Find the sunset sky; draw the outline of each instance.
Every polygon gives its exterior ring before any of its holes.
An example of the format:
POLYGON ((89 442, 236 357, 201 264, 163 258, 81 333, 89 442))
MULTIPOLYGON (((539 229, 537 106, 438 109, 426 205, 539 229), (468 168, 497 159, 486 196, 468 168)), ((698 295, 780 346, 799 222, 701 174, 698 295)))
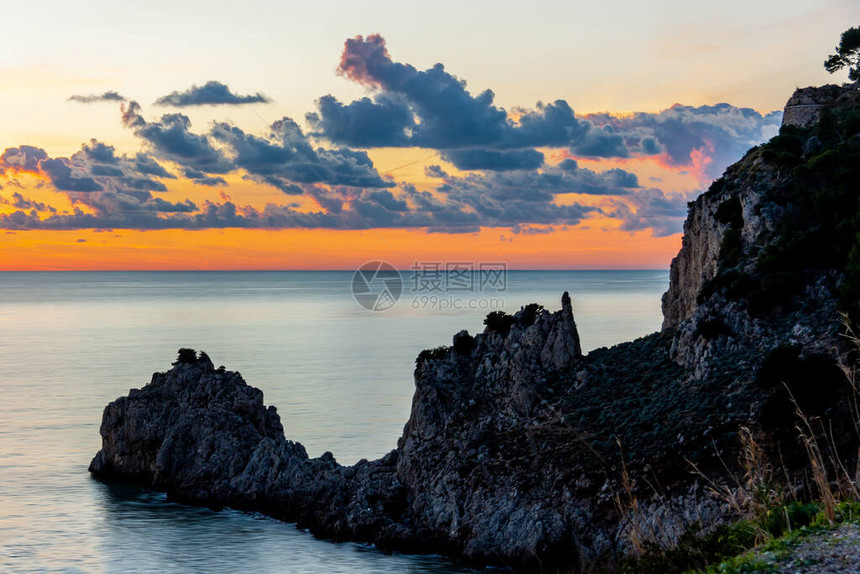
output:
POLYGON ((784 103, 796 87, 847 81, 847 73, 828 75, 821 65, 847 27, 860 24, 860 4, 856 0, 662 1, 605 0, 601 2, 365 1, 132 2, 34 0, 5 5, 0 68, 0 239, 0 270, 109 269, 352 269, 368 260, 382 259, 406 269, 415 261, 506 261, 511 268, 554 269, 665 268, 678 249, 686 205, 733 161, 777 132, 784 103))

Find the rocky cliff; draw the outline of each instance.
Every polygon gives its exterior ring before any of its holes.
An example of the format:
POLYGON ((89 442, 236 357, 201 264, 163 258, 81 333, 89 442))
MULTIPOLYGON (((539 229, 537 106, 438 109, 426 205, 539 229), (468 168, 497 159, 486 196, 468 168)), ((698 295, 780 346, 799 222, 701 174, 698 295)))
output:
POLYGON ((705 531, 731 514, 731 509, 690 471, 694 466, 715 482, 730 478, 741 424, 770 437, 787 475, 801 468, 797 443, 790 437, 796 407, 824 419, 845 442, 837 447, 856 451, 856 442, 846 428, 845 377, 835 361, 845 359, 838 310, 852 311, 860 300, 860 189, 860 124, 854 107, 839 102, 856 101, 855 88, 845 88, 816 110, 815 123, 791 119, 774 140, 751 151, 690 206, 682 249, 672 264, 670 287, 663 300, 664 329, 659 333, 582 356, 570 298, 566 293, 556 313, 531 304, 513 315, 490 314, 483 334, 455 334, 451 346, 423 352, 416 361, 413 409, 396 449, 380 460, 343 467, 329 454, 310 460, 301 445, 285 439, 277 412, 235 373, 214 369, 208 358, 184 350, 170 372, 156 374, 149 385, 107 405, 101 429, 104 444, 89 468, 96 477, 134 479, 189 502, 254 510, 296 522, 323 537, 375 542, 381 548, 449 553, 482 564, 500 564, 523 570, 587 569, 649 542, 670 547, 685 531, 705 531))

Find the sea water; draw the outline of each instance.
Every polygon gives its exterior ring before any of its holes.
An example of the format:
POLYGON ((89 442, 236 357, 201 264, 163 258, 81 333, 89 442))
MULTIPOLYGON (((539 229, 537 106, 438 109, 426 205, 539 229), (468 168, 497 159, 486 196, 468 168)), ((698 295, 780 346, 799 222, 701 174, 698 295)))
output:
POLYGON ((486 313, 499 309, 511 313, 532 301, 557 311, 562 291, 570 291, 584 352, 658 331, 661 322, 660 296, 669 284, 667 271, 507 271, 482 285, 479 275, 472 284, 443 271, 440 282, 426 282, 425 270, 406 270, 396 303, 376 311, 367 310, 354 298, 355 277, 352 271, 238 272, 0 272, 0 572, 376 572, 448 573, 468 571, 447 558, 386 555, 364 545, 323 542, 291 525, 263 517, 227 510, 220 512, 170 503, 163 494, 138 488, 109 486, 90 479, 86 466, 100 447, 99 426, 105 404, 149 382, 152 371, 168 370, 180 346, 207 351, 214 363, 241 372, 246 381, 264 391, 266 402, 278 406, 287 437, 303 443, 312 457, 330 450, 342 464, 380 457, 394 447, 410 411, 415 356, 423 349, 451 343, 451 335, 463 329, 479 333, 486 313))

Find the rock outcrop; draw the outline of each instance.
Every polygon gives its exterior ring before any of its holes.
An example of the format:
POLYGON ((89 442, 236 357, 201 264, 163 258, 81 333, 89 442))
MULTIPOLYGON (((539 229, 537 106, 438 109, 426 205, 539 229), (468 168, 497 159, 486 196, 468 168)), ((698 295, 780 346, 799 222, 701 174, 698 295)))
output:
POLYGON ((311 460, 301 444, 286 440, 276 407, 264 407, 262 391, 248 385, 238 373, 215 368, 207 356, 185 349, 170 371, 153 375, 152 381, 142 389, 136 389, 106 406, 100 431, 104 441, 88 470, 102 480, 132 480, 167 492, 175 499, 194 504, 259 511, 312 529, 315 533, 329 538, 378 541, 383 547, 385 538, 401 539, 399 520, 406 496, 396 477, 396 454, 370 463, 362 461, 352 467, 339 466, 330 452, 311 460))
POLYGON ((278 414, 236 373, 214 368, 209 359, 184 350, 170 371, 154 375, 151 384, 107 405, 101 429, 104 444, 89 468, 97 478, 136 480, 193 503, 253 510, 300 524, 322 537, 373 542, 383 549, 445 553, 483 564, 498 564, 524 570, 564 568, 577 571, 630 551, 644 540, 670 547, 688 530, 705 531, 731 514, 729 506, 701 484, 692 467, 717 482, 731 477, 739 426, 750 427, 776 445, 786 475, 802 468, 805 457, 792 434, 796 407, 825 421, 842 442, 835 448, 858 451, 844 399, 846 380, 835 361, 846 358, 837 310, 860 309, 860 221, 857 183, 860 179, 860 122, 856 113, 857 90, 851 86, 807 94, 803 89, 789 103, 801 107, 810 96, 817 107, 813 121, 787 109, 782 134, 750 152, 690 206, 682 249, 672 264, 669 289, 663 299, 664 330, 635 341, 582 354, 569 295, 563 294, 560 311, 552 313, 532 304, 512 316, 490 314, 483 334, 456 333, 450 346, 422 352, 416 360, 414 405, 396 449, 381 459, 341 467, 330 453, 311 460, 302 446, 285 438, 278 414))
POLYGON ((310 460, 303 446, 286 439, 275 407, 265 408, 261 391, 247 385, 238 373, 215 368, 207 356, 183 350, 170 372, 154 374, 151 384, 107 405, 100 430, 104 444, 90 465, 90 473, 104 480, 127 479, 153 486, 184 502, 257 511, 296 523, 325 538, 374 542, 378 547, 414 551, 443 551, 472 561, 529 567, 554 555, 556 562, 568 564, 579 552, 564 512, 550 501, 548 491, 520 493, 511 470, 528 461, 528 448, 521 461, 503 471, 508 485, 497 489, 499 476, 485 468, 469 480, 466 472, 488 456, 498 464, 511 462, 485 439, 496 433, 515 433, 538 416, 547 416, 543 387, 583 358, 569 295, 564 293, 561 311, 553 314, 536 308, 526 309, 474 338, 464 331, 455 336, 453 346, 422 355, 416 368, 416 395, 413 411, 397 450, 379 460, 343 467, 329 454, 310 460), (527 497, 531 501, 528 508, 520 506, 527 497))

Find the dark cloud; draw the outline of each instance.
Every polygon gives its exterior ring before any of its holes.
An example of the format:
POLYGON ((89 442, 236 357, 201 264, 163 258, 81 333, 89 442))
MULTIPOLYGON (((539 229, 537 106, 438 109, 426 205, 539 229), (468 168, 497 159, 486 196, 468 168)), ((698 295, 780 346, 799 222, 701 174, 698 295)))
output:
POLYGON ((561 204, 555 201, 559 195, 573 193, 628 197, 638 193, 639 184, 635 174, 618 169, 597 172, 579 167, 574 160, 568 160, 557 166, 545 166, 539 171, 524 170, 503 172, 474 173, 461 177, 452 177, 431 166, 430 172, 445 181, 435 188, 435 195, 403 186, 416 210, 432 216, 437 223, 435 231, 466 232, 482 227, 508 227, 520 229, 531 226, 575 225, 590 214, 597 212, 597 208, 574 203, 561 204))
POLYGON ((191 122, 189 118, 182 114, 164 114, 159 122, 147 122, 140 113, 139 105, 135 102, 131 102, 123 115, 123 122, 126 126, 134 129, 135 134, 149 143, 155 155, 178 164, 184 167, 210 174, 225 174, 234 168, 220 151, 214 148, 206 135, 200 135, 190 131, 191 122))
POLYGON ((380 176, 366 152, 342 148, 338 149, 314 148, 296 122, 289 118, 284 118, 272 124, 269 134, 265 137, 256 136, 226 122, 216 122, 207 134, 192 133, 190 118, 181 114, 164 114, 159 121, 148 122, 144 119, 136 102, 131 102, 123 114, 123 123, 148 143, 154 156, 180 165, 186 177, 202 185, 225 185, 225 180, 219 176, 241 169, 256 181, 271 185, 289 194, 301 194, 301 184, 343 185, 357 187, 392 187, 394 183, 380 176))
POLYGON ((137 153, 135 160, 135 168, 139 173, 162 178, 176 179, 176 176, 172 174, 150 157, 142 153, 137 153))
POLYGON ((658 237, 671 235, 680 232, 687 214, 687 203, 689 198, 682 194, 668 194, 659 189, 647 188, 625 199, 625 202, 616 202, 616 209, 608 215, 623 221, 621 229, 627 231, 639 231, 651 229, 653 235, 658 237))
POLYGON ((511 155, 506 159, 531 157, 533 166, 538 147, 568 148, 575 156, 610 158, 665 154, 672 165, 703 168, 705 177, 714 177, 750 147, 768 139, 778 129, 781 113, 775 112, 765 115, 747 108, 737 108, 728 104, 694 107, 676 105, 662 112, 615 116, 608 114, 577 116, 567 102, 561 99, 548 104, 538 103, 534 109, 515 109, 511 114, 494 104, 494 95, 489 89, 474 96, 467 90, 466 83, 447 72, 441 63, 421 72, 411 65, 393 61, 381 36, 373 35, 365 38, 360 36, 346 41, 339 68, 341 74, 374 90, 374 96, 344 104, 329 96, 319 99, 317 112, 307 115, 317 135, 336 143, 361 147, 414 146, 443 150, 445 157, 462 169, 511 169, 511 163, 489 153, 515 149, 521 156, 511 155))
POLYGON ((326 95, 317 101, 319 112, 306 114, 306 119, 315 131, 315 135, 321 135, 340 144, 358 147, 403 146, 408 145, 411 137, 411 131, 415 126, 414 115, 407 102, 383 95, 378 97, 375 102, 366 97, 345 105, 336 100, 332 95, 326 95))
MULTIPOLYGON (((151 158, 140 152, 133 158, 117 154, 114 147, 93 139, 87 144, 83 144, 80 151, 67 158, 61 158, 47 161, 61 161, 81 177, 93 179, 100 188, 91 191, 105 190, 121 194, 132 194, 136 192, 165 192, 168 188, 156 178, 161 177, 176 178, 168 174, 151 158)), ((83 191, 79 189, 66 189, 57 184, 53 176, 51 182, 60 189, 71 191, 83 191)), ((47 172, 48 170, 42 161, 42 169, 47 172)))
POLYGON ((37 172, 41 161, 47 159, 48 155, 43 149, 26 145, 12 148, 7 148, 0 157, 0 174, 5 173, 7 170, 15 172, 37 172))
POLYGON ((748 149, 768 139, 777 133, 781 122, 781 112, 777 111, 763 115, 751 108, 739 108, 726 103, 694 107, 677 104, 668 109, 655 113, 638 113, 621 117, 608 114, 594 114, 585 117, 591 122, 606 129, 610 128, 634 144, 638 153, 645 155, 664 153, 670 165, 685 167, 695 166, 703 169, 702 175, 708 178, 718 177, 726 167, 743 155, 748 149))
POLYGON ((590 129, 586 131, 583 137, 576 141, 571 143, 571 149, 573 153, 579 156, 610 158, 624 158, 630 155, 627 146, 623 137, 617 133, 611 125, 607 125, 599 129, 590 129))
POLYGON ((445 178, 449 177, 447 173, 438 165, 430 165, 425 167, 424 172, 427 177, 436 178, 445 178))
POLYGON ((141 114, 141 107, 139 103, 133 100, 129 102, 127 106, 125 104, 121 105, 122 117, 122 122, 125 127, 130 128, 136 128, 147 125, 141 114))
POLYGON ((547 104, 539 103, 534 110, 516 110, 516 121, 503 109, 495 106, 493 91, 487 90, 474 96, 468 91, 465 82, 446 72, 442 63, 422 72, 410 65, 393 62, 380 35, 347 39, 339 68, 340 74, 378 90, 373 100, 366 98, 344 105, 328 95, 318 102, 318 112, 307 116, 318 134, 334 142, 363 147, 384 146, 414 146, 444 150, 456 165, 458 159, 462 169, 521 169, 510 164, 516 157, 530 170, 540 166, 535 149, 522 149, 507 156, 491 155, 491 151, 541 147, 568 147, 578 155, 600 157, 627 157, 629 153, 623 137, 609 128, 595 128, 590 122, 577 118, 567 102, 560 100, 547 104), (467 151, 463 148, 478 149, 482 151, 467 151), (355 127, 360 120, 361 130, 355 127))
MULTIPOLYGON (((215 122, 206 130, 194 131, 188 116, 173 112, 149 121, 134 100, 122 106, 122 122, 146 143, 144 151, 132 157, 118 154, 114 148, 93 139, 69 158, 50 158, 42 149, 26 146, 7 149, 0 157, 0 173, 40 173, 73 202, 73 211, 57 212, 17 194, 3 201, 18 211, 0 216, 0 224, 9 228, 77 229, 81 228, 192 229, 233 227, 363 229, 379 227, 421 228, 436 232, 467 233, 486 227, 509 227, 514 234, 548 233, 599 212, 621 220, 622 230, 651 229, 656 236, 678 232, 685 216, 687 197, 641 186, 635 174, 619 168, 600 172, 582 167, 573 157, 614 158, 656 156, 660 162, 692 171, 702 178, 719 172, 747 149, 777 131, 779 116, 723 104, 695 107, 677 105, 658 113, 577 115, 564 99, 509 112, 495 104, 493 92, 470 93, 465 83, 438 64, 424 71, 392 60, 380 35, 347 40, 339 68, 339 73, 372 89, 372 95, 345 104, 330 95, 318 99, 316 111, 305 116, 313 131, 307 135, 290 117, 274 122, 265 133, 255 135, 227 122, 215 122), (222 192, 217 202, 169 201, 154 194, 168 190, 163 180, 181 177, 203 186, 226 186, 226 175, 238 173, 242 178, 274 187, 289 196, 307 198, 262 208, 239 205, 222 192), (425 175, 436 180, 433 190, 423 190, 380 176, 367 152, 355 148, 387 147, 426 147, 467 175, 453 176, 437 165, 426 166, 425 175), (550 166, 540 148, 555 148, 572 157, 550 166), (587 202, 603 208, 572 202, 571 194, 592 195, 587 202), (324 148, 315 143, 322 138, 335 145, 324 148)), ((239 96, 217 81, 159 98, 159 105, 237 104, 268 101, 260 94, 239 96)))
POLYGON ((299 126, 289 117, 273 123, 268 139, 248 134, 239 128, 225 123, 216 123, 211 131, 213 138, 225 145, 225 150, 234 169, 242 169, 259 181, 273 185, 291 194, 295 189, 295 185, 312 184, 341 185, 355 187, 392 187, 393 183, 379 175, 366 152, 343 148, 337 149, 313 148, 299 126))
POLYGON ((185 200, 184 202, 177 202, 175 203, 164 200, 160 198, 153 198, 150 205, 154 209, 159 212, 186 213, 192 213, 198 210, 198 206, 189 200, 185 200))
POLYGON ((67 99, 70 101, 87 104, 102 102, 123 102, 127 99, 115 91, 107 91, 101 94, 73 95, 67 99))
POLYGON ((183 171, 183 175, 194 182, 195 184, 213 187, 221 185, 227 185, 226 180, 219 176, 211 176, 201 171, 191 168, 185 168, 183 171))
POLYGON ((520 234, 525 235, 535 235, 548 234, 552 233, 556 230, 553 226, 543 227, 538 227, 527 225, 522 225, 518 224, 511 228, 511 232, 518 235, 520 234))
POLYGON ((26 198, 21 194, 17 192, 12 194, 11 198, 6 198, 0 195, 0 204, 6 205, 10 205, 18 209, 25 210, 36 210, 36 211, 56 213, 57 209, 47 204, 26 198))
POLYGON ((542 166, 544 162, 544 154, 534 149, 511 150, 465 149, 443 151, 442 157, 460 170, 490 170, 495 171, 524 170, 534 170, 542 166))
POLYGON ((117 164, 119 160, 115 154, 115 148, 100 142, 92 138, 89 145, 85 144, 82 147, 82 152, 92 161, 104 164, 117 164))
POLYGON ((95 165, 91 168, 90 173, 94 175, 99 175, 113 177, 122 177, 124 174, 123 170, 117 167, 111 166, 95 165))
MULTIPOLYGON (((447 180, 432 193, 406 185, 397 190, 331 186, 304 185, 300 187, 321 206, 318 211, 308 211, 306 204, 268 205, 262 209, 238 205, 227 199, 221 203, 209 202, 199 205, 190 201, 170 202, 154 196, 146 189, 134 189, 122 184, 127 178, 108 176, 93 176, 103 188, 98 191, 83 192, 79 189, 65 191, 75 206, 73 211, 39 216, 34 206, 22 202, 15 213, 0 215, 0 226, 11 229, 117 229, 220 228, 224 227, 365 229, 382 227, 421 228, 436 232, 460 233, 476 231, 482 227, 576 224, 596 209, 578 204, 560 205, 553 202, 557 194, 574 188, 554 180, 594 179, 592 186, 602 175, 580 169, 564 172, 556 168, 545 174, 526 172, 512 172, 447 180)), ((70 158, 47 159, 85 174, 88 155, 83 150, 70 158)), ((134 165, 134 160, 118 155, 120 169, 134 165)), ((607 176, 605 185, 616 180, 617 176, 607 176)))
POLYGON ((24 146, 7 149, 0 158, 0 170, 28 171, 45 176, 56 189, 66 194, 75 206, 73 211, 61 213, 51 206, 26 199, 17 193, 4 202, 20 210, 2 217, 4 224, 20 229, 32 228, 63 229, 126 227, 146 229, 159 227, 162 214, 189 214, 198 210, 197 206, 188 200, 175 203, 153 197, 152 192, 168 191, 156 174, 163 170, 153 159, 141 153, 132 158, 117 154, 113 147, 95 140, 83 145, 80 151, 67 158, 51 158, 41 149, 24 146), (39 212, 50 212, 46 218, 40 218, 39 212))
POLYGON ((252 95, 240 95, 231 91, 227 85, 217 81, 210 81, 202 86, 194 86, 182 92, 175 91, 156 100, 155 105, 181 107, 207 105, 236 105, 258 103, 269 103, 269 99, 259 92, 252 95))
MULTIPOLYGON (((470 174, 461 178, 448 178, 437 190, 449 196, 460 198, 467 196, 474 197, 469 202, 479 201, 486 197, 500 200, 551 201, 555 195, 574 193, 591 195, 624 196, 632 194, 640 185, 635 174, 619 169, 613 169, 602 172, 597 172, 579 167, 574 160, 566 160, 557 166, 546 167, 539 172, 525 171, 503 173, 493 172, 482 174, 470 174)), ((522 223, 530 223, 526 219, 522 223)))
MULTIPOLYGON (((502 140, 509 125, 507 112, 493 105, 494 95, 489 89, 475 96, 469 94, 464 82, 446 72, 442 64, 437 64, 428 70, 420 71, 410 65, 392 61, 385 46, 385 40, 377 34, 366 38, 358 37, 346 41, 338 72, 353 80, 380 90, 385 94, 406 99, 421 122, 412 128, 411 118, 402 126, 413 130, 408 144, 427 148, 444 149, 468 146, 487 146, 502 140)), ((319 116, 329 125, 336 125, 339 118, 327 115, 321 107, 319 116)), ((396 141, 384 145, 398 145, 396 141)), ((407 142, 400 138, 402 146, 407 142)))
POLYGON ((68 160, 64 158, 54 158, 41 161, 39 165, 41 169, 50 179, 52 184, 58 189, 64 191, 87 192, 100 191, 104 188, 92 178, 85 176, 76 176, 71 168, 68 160))

